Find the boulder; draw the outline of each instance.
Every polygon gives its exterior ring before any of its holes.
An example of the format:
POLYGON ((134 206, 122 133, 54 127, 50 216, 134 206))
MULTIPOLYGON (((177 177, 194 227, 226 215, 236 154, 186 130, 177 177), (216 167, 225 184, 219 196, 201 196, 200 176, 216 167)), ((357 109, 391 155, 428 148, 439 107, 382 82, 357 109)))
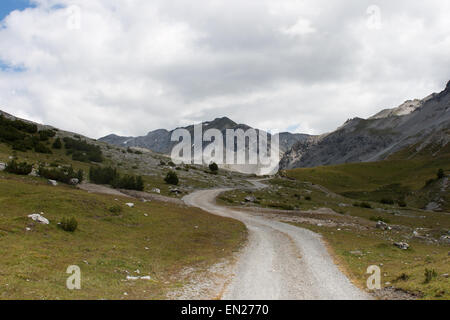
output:
POLYGON ((48 181, 48 185, 49 184, 53 186, 57 186, 58 185, 57 181, 49 179, 48 181))
POLYGON ((450 236, 448 235, 444 235, 442 236, 441 236, 440 240, 445 243, 450 244, 450 236))
POLYGON ((6 164, 5 163, 1 163, 0 161, 0 171, 4 171, 6 168, 6 164))
POLYGON ((74 186, 79 184, 79 179, 75 178, 71 178, 73 179, 70 179, 69 183, 70 185, 74 185, 74 186))
POLYGON ((32 170, 30 174, 28 175, 30 176, 37 177, 39 176, 38 171, 34 168, 32 168, 32 170))
POLYGON ((382 221, 378 221, 376 225, 377 230, 378 229, 385 230, 391 230, 391 227, 387 226, 389 225, 387 224, 386 223, 382 221))
POLYGON ((32 214, 27 216, 34 221, 35 221, 39 223, 48 225, 50 223, 49 220, 43 217, 43 213, 39 214, 32 214))
POLYGON ((405 242, 397 242, 393 244, 395 245, 394 246, 398 247, 400 249, 405 250, 409 249, 409 244, 405 242))
POLYGON ((131 208, 133 208, 135 206, 134 203, 126 203, 126 207, 127 206, 131 208))
POLYGON ((161 190, 157 188, 153 188, 152 191, 154 193, 160 194, 161 192, 161 190))
POLYGON ((244 198, 245 202, 255 202, 256 200, 257 199, 253 196, 248 196, 244 198))

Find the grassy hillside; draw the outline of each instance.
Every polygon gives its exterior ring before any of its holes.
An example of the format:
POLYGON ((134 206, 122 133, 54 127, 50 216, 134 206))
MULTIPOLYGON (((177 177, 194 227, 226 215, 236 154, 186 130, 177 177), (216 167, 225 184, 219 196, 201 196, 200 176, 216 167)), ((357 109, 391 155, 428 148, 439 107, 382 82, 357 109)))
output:
POLYGON ((51 187, 42 178, 22 177, 0 172, 0 248, 0 299, 147 299, 164 298, 168 291, 183 285, 180 274, 184 268, 193 267, 201 270, 238 249, 246 235, 245 228, 240 222, 208 214, 196 209, 168 203, 148 202, 138 202, 134 199, 92 194, 67 186, 51 187), (82 290, 70 291, 66 289, 65 283, 68 276, 65 272, 69 265, 78 265, 82 271, 82 290), (64 231, 56 225, 65 217, 76 217, 79 228, 73 233, 64 231), (37 224, 27 217, 30 213, 41 213, 50 221, 50 225, 37 224), (143 276, 151 275, 152 280, 126 281, 127 275, 137 276, 136 269, 143 276), (125 202, 133 202, 137 205, 133 208, 126 207, 125 202))
MULTIPOLYGON (((443 156, 435 159, 425 158, 420 157, 408 160, 387 160, 378 162, 366 163, 355 163, 313 168, 303 168, 285 171, 286 176, 301 181, 306 181, 321 185, 341 195, 351 198, 372 201, 381 201, 382 199, 403 200, 410 206, 421 208, 425 207, 429 201, 433 201, 432 196, 439 191, 439 184, 435 186, 435 192, 428 193, 430 184, 426 186, 427 182, 435 179, 438 169, 442 168, 446 175, 450 174, 450 157, 443 156)), ((450 199, 443 194, 445 202, 443 210, 450 210, 450 199)))

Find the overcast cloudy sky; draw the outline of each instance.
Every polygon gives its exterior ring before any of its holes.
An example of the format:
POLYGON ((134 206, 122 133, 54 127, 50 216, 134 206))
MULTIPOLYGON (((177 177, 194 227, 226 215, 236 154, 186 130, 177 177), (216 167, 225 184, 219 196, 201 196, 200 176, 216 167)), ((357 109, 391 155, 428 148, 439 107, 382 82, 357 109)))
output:
POLYGON ((206 1, 154 0, 45 0, 1 0, 0 9, 0 109, 19 116, 98 138, 112 132, 123 135, 142 135, 156 128, 170 128, 223 116, 256 127, 318 134, 333 130, 349 118, 370 116, 383 108, 396 106, 408 99, 421 98, 433 92, 442 90, 450 77, 450 2, 443 0, 414 1, 314 0, 212 0, 206 1))

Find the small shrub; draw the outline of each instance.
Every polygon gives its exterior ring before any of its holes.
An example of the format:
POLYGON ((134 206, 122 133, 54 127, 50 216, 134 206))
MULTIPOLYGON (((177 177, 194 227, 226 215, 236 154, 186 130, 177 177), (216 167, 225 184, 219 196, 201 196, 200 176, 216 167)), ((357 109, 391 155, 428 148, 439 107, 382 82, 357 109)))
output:
POLYGON ((52 148, 55 149, 61 149, 62 147, 62 143, 60 138, 57 138, 52 145, 52 148))
POLYGON ((444 170, 441 168, 440 168, 437 173, 437 178, 440 179, 444 178, 445 177, 444 170))
POLYGON ((358 207, 371 209, 372 207, 369 203, 365 202, 361 202, 359 203, 357 202, 353 204, 354 207, 358 207))
POLYGON ((401 281, 405 281, 409 280, 410 276, 405 273, 402 273, 401 275, 394 280, 394 282, 401 281))
POLYGON ((32 165, 25 162, 19 163, 15 160, 11 160, 6 166, 5 171, 9 173, 20 175, 27 175, 31 173, 32 171, 33 166, 32 165))
POLYGON ((78 179, 80 184, 82 182, 84 177, 84 173, 81 169, 77 171, 74 170, 72 166, 68 166, 60 168, 58 168, 48 169, 41 165, 38 170, 38 174, 42 177, 49 179, 58 181, 64 183, 69 184, 71 179, 75 179, 74 178, 78 179))
POLYGON ((403 200, 398 200, 398 202, 397 202, 400 207, 406 207, 407 205, 407 203, 403 200))
POLYGON ((305 200, 310 201, 312 200, 312 197, 310 196, 305 196, 305 200))
POLYGON ((117 215, 121 213, 122 211, 122 207, 121 207, 118 205, 115 205, 111 206, 108 210, 112 213, 117 215))
POLYGON ((424 275, 425 277, 424 283, 426 284, 430 282, 435 278, 437 277, 437 272, 433 269, 434 270, 425 269, 424 275))
POLYGON ((60 223, 59 225, 62 230, 69 232, 73 232, 77 229, 78 225, 78 224, 77 220, 73 217, 71 218, 63 218, 60 223))
POLYGON ((34 148, 35 152, 39 153, 48 154, 52 154, 52 151, 46 146, 41 143, 37 143, 39 144, 36 144, 34 148))
POLYGON ((394 200, 388 198, 384 198, 380 200, 380 203, 389 205, 393 205, 394 204, 394 200))
POLYGON ((219 169, 218 165, 214 162, 212 162, 209 166, 210 171, 214 173, 217 173, 219 169))
POLYGON ((269 207, 279 209, 290 211, 293 211, 295 209, 292 205, 280 203, 272 203, 268 205, 269 207))
POLYGON ((176 185, 180 184, 179 183, 179 179, 175 171, 169 171, 166 176, 164 180, 167 184, 176 185))

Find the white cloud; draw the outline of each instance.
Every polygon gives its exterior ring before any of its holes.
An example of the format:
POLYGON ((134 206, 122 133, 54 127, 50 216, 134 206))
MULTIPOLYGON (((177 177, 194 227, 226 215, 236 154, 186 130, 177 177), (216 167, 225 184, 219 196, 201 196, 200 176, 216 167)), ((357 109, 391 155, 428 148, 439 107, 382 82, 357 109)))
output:
POLYGON ((263 128, 284 130, 297 127, 300 132, 321 133, 332 130, 348 118, 356 116, 367 117, 383 108, 397 105, 409 98, 422 97, 443 87, 449 79, 450 53, 449 18, 450 4, 437 0, 426 1, 378 1, 382 29, 367 28, 369 1, 346 1, 332 2, 321 0, 210 1, 206 2, 147 0, 36 0, 37 7, 10 14, 3 22, 0 31, 0 62, 11 67, 0 72, 0 108, 11 113, 95 137, 113 132, 126 135, 138 135, 160 127, 171 128, 194 121, 207 120, 220 116, 228 116, 236 121, 263 128), (80 7, 79 18, 67 9, 68 5, 80 7))
POLYGON ((289 27, 281 29, 281 32, 292 36, 300 36, 310 34, 315 32, 316 31, 312 26, 310 21, 302 18, 299 18, 295 24, 289 27))

